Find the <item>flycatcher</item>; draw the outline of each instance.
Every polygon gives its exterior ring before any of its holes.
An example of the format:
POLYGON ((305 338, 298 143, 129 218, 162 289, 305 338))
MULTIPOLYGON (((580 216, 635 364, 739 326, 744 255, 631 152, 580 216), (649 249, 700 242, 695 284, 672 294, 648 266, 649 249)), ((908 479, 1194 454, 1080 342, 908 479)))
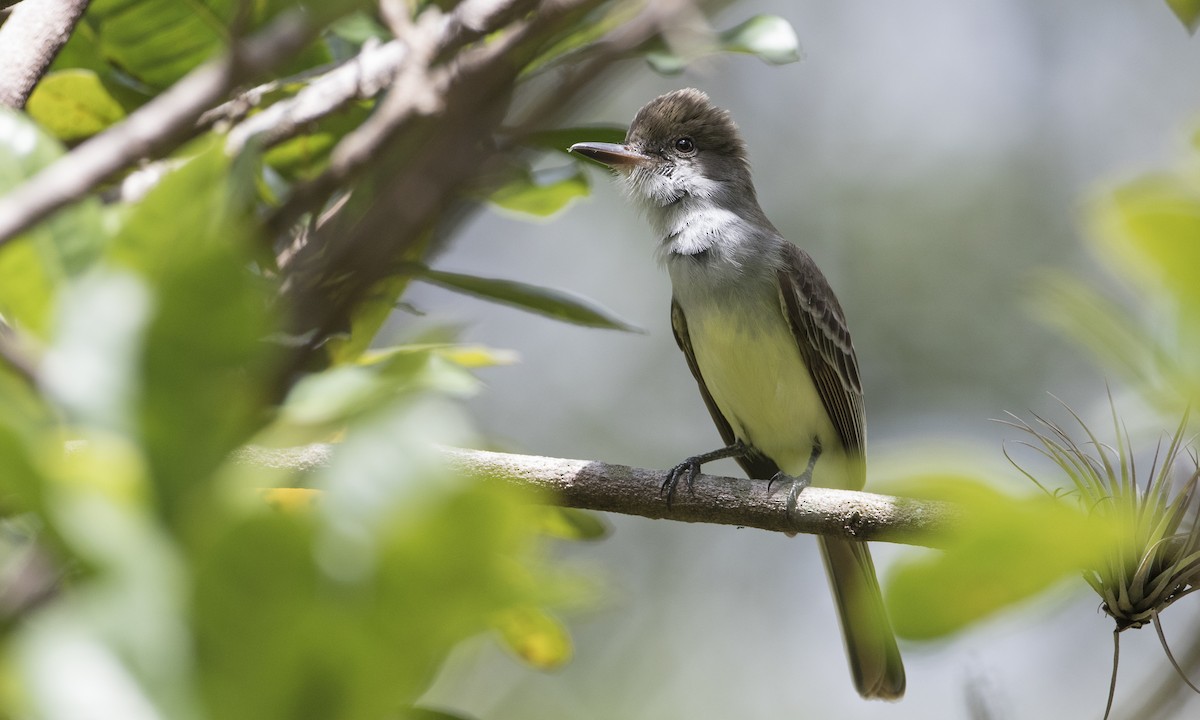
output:
MULTIPOLYGON (((865 429, 863 395, 856 357, 842 310, 830 286, 809 255, 785 239, 769 221, 758 203, 742 138, 729 113, 713 105, 705 93, 686 88, 656 98, 637 112, 623 144, 585 142, 572 145, 571 150, 609 166, 621 177, 630 195, 645 213, 659 239, 658 252, 674 287, 671 310, 673 332, 726 447, 687 459, 672 470, 663 488, 669 504, 681 479, 689 488, 704 462, 733 456, 751 478, 790 482, 789 511, 807 484, 861 490, 865 481, 865 429)), ((871 555, 865 543, 822 536, 819 541, 837 607, 854 682, 863 697, 899 699, 906 689, 904 668, 883 603, 871 555)))

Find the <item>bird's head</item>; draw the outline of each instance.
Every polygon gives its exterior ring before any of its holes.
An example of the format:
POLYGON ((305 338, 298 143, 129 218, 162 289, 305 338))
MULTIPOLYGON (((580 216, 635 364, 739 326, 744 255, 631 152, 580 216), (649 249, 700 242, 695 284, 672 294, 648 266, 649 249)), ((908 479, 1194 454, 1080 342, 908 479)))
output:
POLYGON ((633 119, 624 144, 582 142, 571 146, 570 150, 609 166, 623 178, 632 197, 651 213, 690 200, 702 205, 728 206, 733 202, 755 198, 744 143, 728 112, 712 104, 707 95, 699 90, 688 88, 662 95, 642 107, 633 119))

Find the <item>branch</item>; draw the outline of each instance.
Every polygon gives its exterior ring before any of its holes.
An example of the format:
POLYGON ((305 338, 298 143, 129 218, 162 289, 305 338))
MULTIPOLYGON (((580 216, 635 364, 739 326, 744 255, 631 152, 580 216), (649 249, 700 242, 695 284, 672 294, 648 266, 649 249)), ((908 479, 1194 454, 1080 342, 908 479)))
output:
MULTIPOLYGON (((556 497, 561 506, 661 519, 751 527, 774 532, 815 534, 866 541, 877 541, 936 547, 939 536, 955 524, 958 512, 947 503, 817 487, 806 488, 799 496, 796 511, 790 518, 787 509, 787 488, 775 488, 769 494, 763 481, 707 475, 697 476, 692 493, 682 489, 669 509, 660 493, 666 472, 590 461, 447 448, 443 449, 448 465, 462 476, 538 490, 556 497)), ((237 457, 241 462, 276 469, 310 471, 326 465, 336 446, 319 444, 290 449, 244 448, 237 457)))
POLYGON ((82 144, 0 199, 0 246, 64 206, 82 197, 112 175, 142 159, 171 149, 192 136, 196 122, 203 112, 225 97, 231 89, 245 80, 268 72, 304 48, 316 34, 317 29, 301 11, 291 11, 280 17, 260 33, 236 45, 223 57, 197 68, 156 98, 128 116, 125 120, 82 144))
MULTIPOLYGON (((447 62, 436 62, 452 45, 474 37, 489 24, 513 18, 502 0, 478 0, 457 6, 452 20, 461 17, 469 5, 493 10, 480 13, 473 30, 448 31, 431 43, 412 44, 393 88, 369 120, 344 137, 331 154, 328 168, 315 179, 299 185, 268 220, 270 237, 287 236, 305 215, 317 211, 339 190, 352 183, 362 192, 351 193, 347 202, 279 261, 284 275, 282 304, 290 309, 288 334, 310 340, 292 356, 282 378, 290 377, 329 336, 348 328, 353 311, 362 299, 380 291, 379 283, 399 273, 403 264, 435 251, 437 242, 476 205, 471 201, 505 178, 504 149, 490 143, 508 113, 524 67, 603 0, 544 0, 536 11, 490 33, 490 41, 467 46, 447 62)), ((650 38, 690 3, 684 0, 651 4, 599 44, 586 76, 573 74, 542 84, 522 98, 524 107, 542 110, 522 126, 545 126, 555 120, 585 86, 595 83, 611 65, 650 38)), ((422 14, 415 22, 429 22, 422 14)))
MULTIPOLYGON (((226 140, 227 153, 236 154, 253 138, 263 147, 270 147, 309 130, 312 123, 344 108, 354 101, 372 98, 384 89, 395 75, 405 56, 405 46, 394 40, 384 43, 369 43, 355 56, 331 69, 312 77, 295 96, 275 103, 233 126, 226 140)), ((242 120, 268 93, 298 79, 290 78, 264 84, 207 113, 199 122, 201 126, 216 118, 242 120)))
POLYGON ((18 3, 0 29, 0 105, 18 109, 23 108, 34 88, 69 38, 77 22, 87 7, 90 0, 38 0, 18 3))

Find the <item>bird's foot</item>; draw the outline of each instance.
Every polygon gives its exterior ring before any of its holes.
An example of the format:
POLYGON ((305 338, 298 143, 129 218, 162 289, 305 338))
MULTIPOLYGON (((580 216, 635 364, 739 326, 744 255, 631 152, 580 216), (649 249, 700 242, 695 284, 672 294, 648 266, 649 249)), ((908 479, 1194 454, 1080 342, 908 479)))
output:
POLYGON ((792 517, 796 510, 799 497, 803 490, 812 485, 814 468, 822 452, 822 446, 818 437, 814 436, 812 440, 812 448, 806 469, 798 476, 793 477, 781 471, 777 472, 768 482, 767 493, 775 483, 787 481, 790 485, 787 501, 787 508, 788 516, 792 517))
POLYGON ((660 495, 665 494, 668 508, 671 507, 679 482, 683 480, 689 493, 693 491, 695 479, 700 474, 702 465, 708 462, 731 457, 739 457, 745 454, 747 448, 740 440, 731 445, 712 452, 690 457, 675 466, 669 471, 661 487, 660 495))
POLYGON ((670 509, 680 480, 684 480, 689 493, 692 491, 695 479, 700 473, 702 464, 697 456, 693 456, 676 465, 669 471, 659 493, 665 494, 667 506, 670 509))

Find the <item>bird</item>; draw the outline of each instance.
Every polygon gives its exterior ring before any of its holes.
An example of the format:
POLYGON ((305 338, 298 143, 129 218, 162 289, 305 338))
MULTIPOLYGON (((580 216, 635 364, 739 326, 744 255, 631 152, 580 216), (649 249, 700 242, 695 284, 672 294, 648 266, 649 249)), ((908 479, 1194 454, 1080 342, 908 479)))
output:
MULTIPOLYGON (((863 394, 857 358, 842 308, 823 273, 809 254, 785 238, 766 216, 757 199, 744 140, 729 112, 715 105, 703 91, 688 87, 656 97, 637 112, 622 143, 578 142, 568 149, 612 169, 655 233, 658 259, 666 268, 672 284, 671 321, 674 335, 725 446, 686 459, 669 471, 662 488, 669 506, 681 482, 689 489, 705 462, 734 457, 750 478, 789 484, 788 509, 794 511, 799 494, 809 485, 859 490, 865 485, 866 434, 863 394)), ((839 618, 854 686, 862 697, 895 700, 902 698, 907 683, 903 663, 883 601, 868 545, 849 538, 818 537, 839 618)))

